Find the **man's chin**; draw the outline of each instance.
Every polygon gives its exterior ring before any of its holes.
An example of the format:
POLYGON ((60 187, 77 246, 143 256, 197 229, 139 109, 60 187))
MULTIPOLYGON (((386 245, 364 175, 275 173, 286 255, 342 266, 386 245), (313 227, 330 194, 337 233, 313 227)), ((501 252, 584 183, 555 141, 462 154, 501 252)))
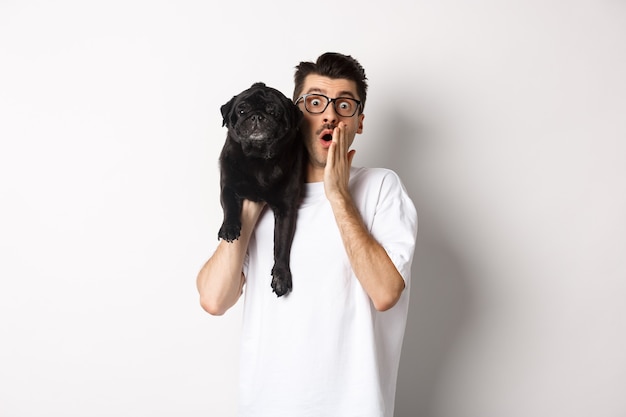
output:
POLYGON ((318 156, 311 158, 309 158, 309 162, 310 166, 314 169, 319 168, 323 169, 326 167, 327 161, 326 155, 322 156, 323 157, 318 156))

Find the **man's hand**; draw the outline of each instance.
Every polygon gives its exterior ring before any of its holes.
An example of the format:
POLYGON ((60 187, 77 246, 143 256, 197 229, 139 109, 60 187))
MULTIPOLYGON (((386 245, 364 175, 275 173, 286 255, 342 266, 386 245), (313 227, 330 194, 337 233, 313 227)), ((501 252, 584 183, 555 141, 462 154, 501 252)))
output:
POLYGON ((332 142, 328 150, 327 160, 324 175, 324 185, 327 198, 332 202, 336 201, 341 198, 346 199, 350 198, 348 186, 350 175, 350 170, 353 158, 356 150, 348 150, 349 146, 347 138, 346 127, 346 123, 340 122, 338 126, 334 129, 332 137, 332 142))
POLYGON ((253 229, 266 203, 262 201, 258 202, 254 202, 244 198, 242 205, 242 210, 241 217, 242 223, 248 223, 252 229, 253 229))

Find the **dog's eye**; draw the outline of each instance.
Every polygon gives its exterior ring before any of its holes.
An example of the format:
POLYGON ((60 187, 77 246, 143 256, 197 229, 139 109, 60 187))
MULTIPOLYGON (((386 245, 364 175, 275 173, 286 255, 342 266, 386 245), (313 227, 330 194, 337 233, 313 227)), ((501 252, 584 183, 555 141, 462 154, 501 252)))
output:
POLYGON ((237 112, 241 115, 245 114, 249 109, 249 106, 245 104, 247 103, 241 103, 237 108, 237 112))
POLYGON ((277 116, 281 113, 279 111, 277 107, 278 106, 272 105, 274 104, 270 104, 266 106, 266 112, 271 115, 276 117, 277 116))

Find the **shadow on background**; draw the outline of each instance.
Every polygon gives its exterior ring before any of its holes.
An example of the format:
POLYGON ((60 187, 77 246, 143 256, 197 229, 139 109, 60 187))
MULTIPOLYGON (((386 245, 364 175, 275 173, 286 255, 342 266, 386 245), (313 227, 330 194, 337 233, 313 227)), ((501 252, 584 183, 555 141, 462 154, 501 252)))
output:
POLYGON ((436 170, 445 168, 419 162, 427 160, 430 148, 436 147, 434 133, 396 112, 390 111, 385 120, 383 145, 374 152, 376 165, 392 169, 399 174, 417 209, 419 225, 416 250, 412 268, 411 301, 400 366, 396 396, 395 417, 435 417, 433 406, 437 398, 437 388, 458 335, 469 318, 470 296, 466 282, 467 272, 462 261, 455 252, 453 242, 446 241, 445 224, 441 208, 437 207, 438 195, 446 192, 440 186, 428 182, 438 177, 436 170))

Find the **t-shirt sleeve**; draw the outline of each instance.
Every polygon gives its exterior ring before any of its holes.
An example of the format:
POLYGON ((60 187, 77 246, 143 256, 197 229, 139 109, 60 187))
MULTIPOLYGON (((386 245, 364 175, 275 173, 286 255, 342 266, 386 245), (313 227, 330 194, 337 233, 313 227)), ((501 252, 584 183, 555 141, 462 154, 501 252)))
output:
POLYGON ((415 248, 418 223, 416 209, 398 175, 392 171, 387 171, 380 184, 378 198, 371 228, 371 232, 374 238, 381 244, 400 273, 408 287, 411 265, 415 248))

